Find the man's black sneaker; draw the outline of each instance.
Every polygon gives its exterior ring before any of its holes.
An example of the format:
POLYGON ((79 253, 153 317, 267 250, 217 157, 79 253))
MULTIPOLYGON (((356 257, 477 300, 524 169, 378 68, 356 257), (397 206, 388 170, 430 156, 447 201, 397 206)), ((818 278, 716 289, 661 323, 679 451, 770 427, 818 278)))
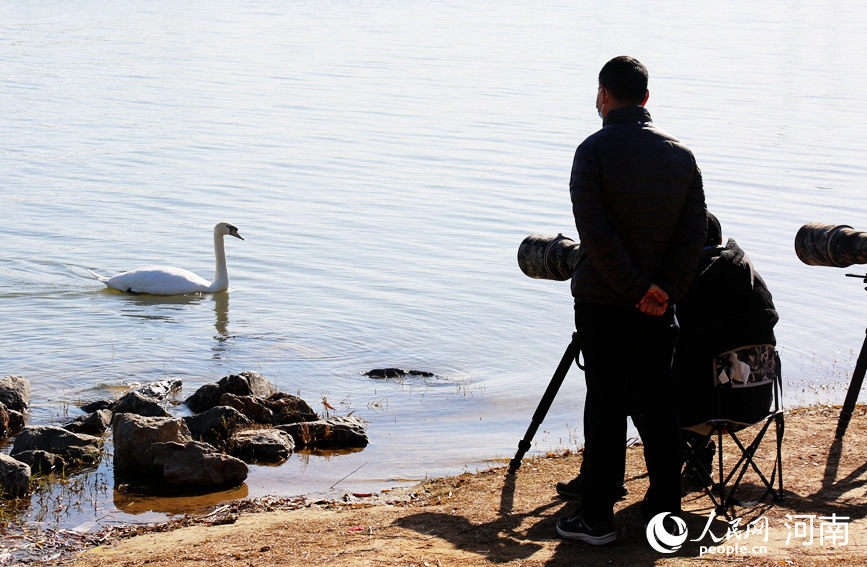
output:
MULTIPOLYGON (((556 485, 556 492, 562 499, 569 500, 576 500, 580 499, 581 481, 581 477, 579 476, 569 481, 559 481, 556 485)), ((629 493, 624 483, 620 497, 621 500, 629 493)))
POLYGON ((581 541, 593 545, 603 545, 611 543, 616 540, 616 532, 610 524, 602 525, 594 527, 589 526, 578 513, 572 516, 559 518, 556 526, 558 534, 562 537, 567 539, 581 541))
POLYGON ((580 498, 581 482, 581 477, 579 476, 567 482, 561 481, 557 482, 556 489, 557 494, 562 498, 566 500, 576 500, 580 498))

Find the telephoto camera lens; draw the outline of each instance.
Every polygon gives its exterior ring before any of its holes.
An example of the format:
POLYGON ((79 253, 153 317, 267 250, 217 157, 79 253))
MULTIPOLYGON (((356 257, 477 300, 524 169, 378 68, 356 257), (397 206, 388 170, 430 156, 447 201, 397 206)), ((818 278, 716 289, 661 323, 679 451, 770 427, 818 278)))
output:
POLYGON ((523 273, 528 276, 533 278, 563 281, 570 279, 578 262, 579 254, 579 244, 573 240, 560 234, 555 236, 540 234, 533 234, 526 237, 519 246, 518 255, 518 263, 523 273))
POLYGON ((795 249, 799 258, 804 264, 835 267, 845 267, 855 264, 862 264, 867 263, 867 233, 854 230, 851 226, 826 224, 813 222, 803 225, 795 236, 795 249))

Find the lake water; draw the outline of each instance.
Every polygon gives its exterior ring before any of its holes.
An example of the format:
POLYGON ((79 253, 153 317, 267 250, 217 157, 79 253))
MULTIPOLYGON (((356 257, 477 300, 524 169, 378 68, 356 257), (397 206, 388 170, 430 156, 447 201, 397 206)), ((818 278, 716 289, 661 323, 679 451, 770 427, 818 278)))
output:
MULTIPOLYGON (((781 319, 776 331, 784 366, 787 404, 842 401, 867 324, 867 297, 859 280, 843 277, 848 270, 803 265, 794 254, 793 236, 805 221, 843 223, 867 230, 865 108, 867 11, 847 2, 731 2, 702 7, 673 1, 638 4, 501 2, 496 9, 456 2, 232 2, 10 2, 0 3, 0 243, 0 375, 23 374, 33 383, 31 424, 61 424, 80 414, 77 403, 116 395, 128 385, 172 377, 184 380, 183 399, 204 383, 247 369, 262 372, 283 391, 298 393, 324 414, 324 403, 369 420, 370 447, 359 453, 332 457, 294 456, 281 467, 253 467, 244 488, 211 498, 364 491, 483 466, 486 461, 512 456, 573 330, 569 283, 527 279, 516 266, 516 249, 525 235, 536 232, 575 234, 567 187, 574 147, 600 126, 594 106, 598 68, 611 56, 637 55, 651 70, 649 107, 657 124, 692 147, 703 171, 709 206, 749 254, 772 290, 781 319), (227 241, 231 291, 211 297, 156 298, 108 292, 87 270, 110 274, 148 264, 176 265, 210 277, 213 267, 211 228, 218 220, 234 223, 246 239, 227 241), (435 378, 376 381, 361 374, 378 366, 434 371, 435 378)), ((52 513, 50 491, 35 494, 29 519, 75 526, 93 521, 151 521, 191 507, 190 501, 128 499, 112 492, 110 457, 84 480, 91 485, 87 504, 52 513)), ((573 369, 536 440, 535 451, 579 446, 583 381, 573 369)))

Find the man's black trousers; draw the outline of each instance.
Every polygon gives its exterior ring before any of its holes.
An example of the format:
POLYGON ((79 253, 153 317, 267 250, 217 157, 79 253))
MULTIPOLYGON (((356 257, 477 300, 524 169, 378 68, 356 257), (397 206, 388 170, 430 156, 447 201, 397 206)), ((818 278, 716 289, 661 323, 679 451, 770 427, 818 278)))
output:
POLYGON ((639 427, 650 483, 642 508, 646 521, 661 511, 680 512, 680 434, 672 391, 671 362, 678 329, 673 310, 669 309, 661 318, 642 314, 636 308, 614 305, 575 303, 576 322, 584 365, 587 392, 584 411, 585 448, 582 464, 581 509, 585 520, 593 526, 613 520, 613 505, 621 496, 625 467, 626 418, 630 415, 639 427))

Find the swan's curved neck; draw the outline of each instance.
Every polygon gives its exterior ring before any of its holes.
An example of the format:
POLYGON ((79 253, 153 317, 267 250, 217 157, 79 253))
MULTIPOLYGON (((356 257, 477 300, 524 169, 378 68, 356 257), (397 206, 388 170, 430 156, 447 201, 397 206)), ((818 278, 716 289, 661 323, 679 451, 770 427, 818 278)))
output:
POLYGON ((215 232, 214 237, 215 269, 215 273, 214 280, 210 287, 210 291, 222 291, 228 288, 229 280, 227 269, 223 235, 215 232))

